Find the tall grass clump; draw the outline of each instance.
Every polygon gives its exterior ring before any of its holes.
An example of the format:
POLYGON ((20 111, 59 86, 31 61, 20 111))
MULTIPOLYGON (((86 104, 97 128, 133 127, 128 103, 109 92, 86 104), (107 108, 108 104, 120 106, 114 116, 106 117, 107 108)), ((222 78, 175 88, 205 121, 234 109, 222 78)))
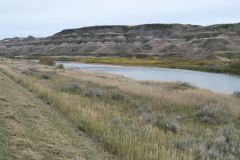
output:
POLYGON ((58 69, 63 69, 61 70, 65 69, 63 64, 59 64, 55 67, 58 69))
POLYGON ((208 106, 201 106, 203 107, 199 107, 199 109, 195 114, 196 118, 197 117, 199 121, 204 123, 219 124, 224 124, 228 122, 232 116, 226 111, 222 110, 218 110, 215 108, 208 106))
POLYGON ((240 98, 240 91, 235 91, 233 94, 234 96, 240 98))
POLYGON ((40 57, 39 60, 39 64, 49 65, 50 66, 54 66, 55 64, 54 59, 50 57, 40 57))
POLYGON ((176 89, 192 89, 196 88, 196 87, 192 85, 188 82, 184 82, 178 81, 176 87, 176 89))

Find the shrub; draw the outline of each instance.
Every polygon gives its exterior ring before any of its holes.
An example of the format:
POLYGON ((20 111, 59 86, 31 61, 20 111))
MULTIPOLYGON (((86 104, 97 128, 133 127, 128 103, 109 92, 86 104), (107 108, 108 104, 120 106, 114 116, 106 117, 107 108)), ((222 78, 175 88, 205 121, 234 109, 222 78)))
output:
POLYGON ((177 117, 171 116, 167 116, 169 117, 163 117, 158 119, 156 125, 160 128, 164 129, 166 131, 170 131, 176 133, 180 131, 182 127, 180 125, 176 118, 177 117))
POLYGON ((103 97, 105 93, 104 90, 103 90, 99 88, 92 88, 87 91, 85 91, 85 96, 90 97, 103 97))
POLYGON ((187 151, 192 148, 192 146, 194 143, 193 138, 185 137, 183 138, 173 142, 174 146, 178 149, 182 151, 187 151))
POLYGON ((64 65, 62 64, 60 64, 55 67, 58 69, 62 69, 63 70, 64 69, 64 65))
POLYGON ((113 125, 117 125, 121 123, 121 118, 116 116, 113 116, 111 121, 113 125))
POLYGON ((54 60, 50 57, 42 57, 40 58, 39 59, 39 63, 42 64, 47 65, 54 66, 55 64, 54 60))
POLYGON ((21 72, 24 74, 27 75, 32 75, 36 72, 36 68, 29 68, 21 72))
POLYGON ((229 142, 234 139, 235 136, 239 134, 239 132, 233 123, 231 123, 220 127, 219 128, 217 132, 217 135, 220 136, 224 137, 227 142, 229 142))
POLYGON ((152 112, 152 108, 151 104, 147 102, 143 102, 135 100, 131 100, 133 101, 130 101, 130 105, 137 109, 138 112, 141 113, 147 112, 150 113, 152 112))
POLYGON ((63 91, 71 92, 76 93, 80 91, 81 89, 80 85, 78 83, 74 82, 69 82, 71 83, 67 84, 67 86, 63 88, 63 91))
POLYGON ((184 82, 178 81, 176 87, 176 89, 192 89, 196 88, 196 87, 192 85, 188 82, 184 82))
POLYGON ((220 159, 220 155, 219 150, 215 148, 212 148, 206 152, 206 156, 204 156, 208 159, 216 160, 220 159))
POLYGON ((200 138, 200 139, 196 141, 198 146, 194 148, 194 154, 197 159, 235 159, 236 156, 239 156, 240 152, 240 146, 239 142, 235 139, 238 135, 239 133, 237 129, 232 122, 230 124, 219 126, 217 130, 215 128, 215 133, 212 135, 203 139, 200 138))
POLYGON ((144 113, 146 112, 142 113, 140 117, 139 118, 143 123, 148 124, 155 124, 156 123, 156 119, 157 119, 154 113, 144 113))
POLYGON ((119 91, 118 90, 114 90, 111 94, 111 98, 115 100, 123 100, 124 99, 124 95, 119 91))
MULTIPOLYGON (((207 159, 220 160, 234 160, 237 158, 235 157, 239 155, 239 150, 240 148, 236 147, 238 145, 232 145, 231 143, 227 143, 222 141, 218 143, 215 143, 208 139, 207 140, 203 140, 199 141, 201 143, 196 147, 194 148, 194 152, 193 152, 196 159, 203 160, 207 159)), ((236 144, 235 142, 234 144, 236 144)))
POLYGON ((225 123, 228 121, 228 116, 229 116, 227 112, 225 111, 221 111, 216 109, 212 107, 206 106, 202 106, 204 107, 200 107, 200 108, 195 114, 195 115, 200 121, 200 122, 212 124, 217 124, 217 125, 225 123))
POLYGON ((54 74, 55 76, 55 73, 53 72, 45 72, 47 73, 42 73, 41 76, 42 79, 46 79, 47 80, 52 78, 54 74))
POLYGON ((234 96, 240 98, 240 91, 235 91, 233 94, 234 96))

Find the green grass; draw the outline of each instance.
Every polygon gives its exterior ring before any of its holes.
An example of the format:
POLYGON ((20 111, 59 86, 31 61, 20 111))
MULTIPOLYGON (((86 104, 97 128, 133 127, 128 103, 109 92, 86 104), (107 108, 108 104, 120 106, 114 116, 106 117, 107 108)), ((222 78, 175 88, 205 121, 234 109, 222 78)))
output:
POLYGON ((40 57, 39 59, 39 63, 42 64, 48 65, 52 66, 55 65, 54 59, 53 59, 50 57, 40 57))
POLYGON ((10 136, 8 136, 9 134, 6 129, 7 128, 6 124, 4 120, 0 118, 0 159, 3 160, 12 160, 14 159, 13 154, 14 156, 14 150, 11 149, 9 145, 9 142, 10 136))

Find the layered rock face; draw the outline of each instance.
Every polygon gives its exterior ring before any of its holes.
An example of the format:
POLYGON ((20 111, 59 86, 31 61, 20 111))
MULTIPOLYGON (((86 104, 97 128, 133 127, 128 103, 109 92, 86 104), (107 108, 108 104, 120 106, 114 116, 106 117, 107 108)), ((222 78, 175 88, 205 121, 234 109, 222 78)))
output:
POLYGON ((19 38, 5 39, 0 41, 0 55, 8 55, 12 56, 21 55, 32 55, 36 54, 47 55, 78 55, 83 56, 87 55, 102 56, 111 56, 140 53, 143 54, 153 54, 161 56, 179 56, 196 58, 210 56, 216 53, 240 53, 240 23, 236 24, 232 24, 214 25, 205 27, 196 25, 168 24, 153 24, 134 26, 102 26, 88 27, 77 29, 72 29, 64 30, 52 36, 45 38, 35 38, 31 36, 24 38, 19 38))

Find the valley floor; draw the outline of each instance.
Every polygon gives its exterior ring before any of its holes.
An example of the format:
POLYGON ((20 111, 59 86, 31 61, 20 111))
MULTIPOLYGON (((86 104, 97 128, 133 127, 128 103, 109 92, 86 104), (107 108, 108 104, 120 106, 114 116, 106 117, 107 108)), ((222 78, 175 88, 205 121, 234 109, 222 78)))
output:
POLYGON ((0 73, 0 160, 12 160, 10 159, 29 160, 72 159, 76 160, 89 159, 114 159, 110 155, 106 153, 95 144, 92 140, 85 136, 85 134, 79 130, 53 107, 46 104, 30 92, 14 82, 4 74, 0 73))

